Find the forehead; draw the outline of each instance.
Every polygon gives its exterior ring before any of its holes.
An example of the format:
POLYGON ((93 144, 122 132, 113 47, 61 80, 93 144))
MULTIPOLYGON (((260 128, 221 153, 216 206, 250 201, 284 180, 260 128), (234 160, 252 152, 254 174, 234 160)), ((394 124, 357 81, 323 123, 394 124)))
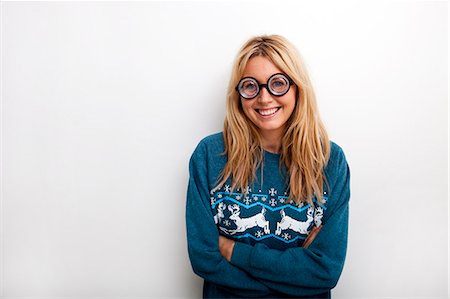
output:
POLYGON ((279 68, 272 63, 269 59, 263 56, 257 56, 250 59, 247 64, 244 70, 243 77, 249 76, 254 78, 261 82, 268 80, 271 75, 283 72, 279 68))

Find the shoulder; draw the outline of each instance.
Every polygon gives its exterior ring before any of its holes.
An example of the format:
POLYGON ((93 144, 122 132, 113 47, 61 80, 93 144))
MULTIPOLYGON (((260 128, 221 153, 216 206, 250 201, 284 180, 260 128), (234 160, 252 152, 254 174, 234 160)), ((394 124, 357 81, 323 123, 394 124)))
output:
POLYGON ((223 134, 224 133, 221 132, 209 135, 200 140, 195 149, 192 155, 191 159, 210 160, 218 157, 222 155, 225 151, 223 134))
POLYGON ((340 178, 344 176, 349 172, 349 168, 345 153, 342 147, 336 143, 330 140, 330 156, 327 164, 325 168, 326 175, 332 181, 336 178, 340 178))
POLYGON ((189 164, 190 171, 195 176, 196 174, 198 178, 200 173, 201 180, 206 180, 204 185, 208 184, 210 189, 211 188, 215 187, 213 186, 226 163, 227 157, 224 153, 224 142, 223 135, 221 132, 206 136, 200 140, 192 154, 189 164), (206 183, 207 181, 211 183, 206 183))
POLYGON ((342 147, 336 143, 332 141, 330 141, 330 157, 329 161, 334 164, 339 163, 346 161, 346 157, 344 151, 342 147))
POLYGON ((348 204, 350 197, 350 170, 343 148, 337 144, 330 141, 331 151, 329 160, 327 165, 325 168, 325 173, 327 196, 326 203, 329 210, 324 218, 324 222, 340 207, 344 207, 348 204))
POLYGON ((219 132, 207 136, 205 137, 199 142, 198 146, 211 147, 219 147, 223 148, 224 144, 223 132, 219 132))
POLYGON ((224 150, 224 141, 223 134, 224 133, 221 132, 213 134, 207 136, 200 140, 200 141, 197 145, 194 151, 194 153, 202 153, 214 151, 218 151, 223 152, 224 150))

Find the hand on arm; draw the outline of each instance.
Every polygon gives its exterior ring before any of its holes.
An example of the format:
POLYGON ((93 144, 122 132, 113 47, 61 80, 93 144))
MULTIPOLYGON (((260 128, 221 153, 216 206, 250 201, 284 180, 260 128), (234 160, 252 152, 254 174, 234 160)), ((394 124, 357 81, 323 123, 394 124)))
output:
POLYGON ((235 241, 227 238, 223 236, 219 236, 219 247, 221 255, 229 262, 231 261, 231 257, 233 252, 234 244, 235 246, 235 241))
POLYGON ((309 233, 308 237, 304 240, 302 247, 304 248, 308 248, 314 240, 315 239, 317 235, 320 231, 322 227, 322 225, 318 226, 320 227, 313 226, 313 227, 309 233))
MULTIPOLYGON (((230 263, 231 259, 235 242, 234 240, 226 238, 226 237, 220 235, 219 238, 219 249, 222 256, 230 263)), ((322 224, 318 227, 314 226, 310 232, 308 236, 303 243, 303 248, 307 248, 314 240, 322 227, 322 224)))
POLYGON ((271 249, 260 243, 253 246, 239 242, 235 243, 232 253, 231 263, 259 280, 271 289, 294 296, 306 296, 329 290, 335 286, 342 271, 346 253, 348 225, 348 203, 350 195, 349 186, 350 175, 347 163, 344 158, 339 165, 337 173, 338 178, 333 185, 329 200, 329 214, 318 234, 317 231, 311 233, 316 234, 314 242, 306 241, 307 248, 302 247, 292 248, 282 251, 271 249))

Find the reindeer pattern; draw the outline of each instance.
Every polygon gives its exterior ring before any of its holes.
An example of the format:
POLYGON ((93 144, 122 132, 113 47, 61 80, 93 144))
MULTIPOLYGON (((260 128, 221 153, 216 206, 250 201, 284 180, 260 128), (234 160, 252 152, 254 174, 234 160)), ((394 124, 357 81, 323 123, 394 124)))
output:
MULTIPOLYGON (((299 204, 292 202, 287 202, 288 198, 285 192, 280 192, 274 188, 270 188, 264 192, 259 191, 252 193, 250 187, 247 187, 246 192, 231 192, 230 187, 226 185, 219 189, 211 191, 211 207, 213 211, 214 221, 221 233, 232 238, 250 238, 252 242, 266 240, 270 238, 275 239, 284 243, 300 242, 304 240, 314 226, 320 226, 326 209, 326 205, 320 205, 316 202, 314 206, 299 204)), ((327 199, 327 195, 325 191, 324 196, 325 202, 327 199)))

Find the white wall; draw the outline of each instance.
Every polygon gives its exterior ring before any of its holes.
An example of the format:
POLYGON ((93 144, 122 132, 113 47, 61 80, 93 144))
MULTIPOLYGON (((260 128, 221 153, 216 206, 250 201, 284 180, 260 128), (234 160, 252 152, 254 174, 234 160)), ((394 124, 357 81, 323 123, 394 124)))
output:
POLYGON ((224 114, 224 98, 232 61, 241 44, 253 34, 280 33, 296 44, 308 64, 316 89, 322 116, 333 140, 344 148, 352 171, 351 219, 347 261, 338 286, 333 292, 335 298, 358 298, 415 297, 442 298, 448 296, 448 46, 448 1, 350 2, 223 1, 219 2, 77 2, 2 2, 1 174, 1 288, 3 297, 200 297, 202 281, 192 273, 186 251, 184 213, 188 159, 197 142, 204 136, 221 130, 224 114))

